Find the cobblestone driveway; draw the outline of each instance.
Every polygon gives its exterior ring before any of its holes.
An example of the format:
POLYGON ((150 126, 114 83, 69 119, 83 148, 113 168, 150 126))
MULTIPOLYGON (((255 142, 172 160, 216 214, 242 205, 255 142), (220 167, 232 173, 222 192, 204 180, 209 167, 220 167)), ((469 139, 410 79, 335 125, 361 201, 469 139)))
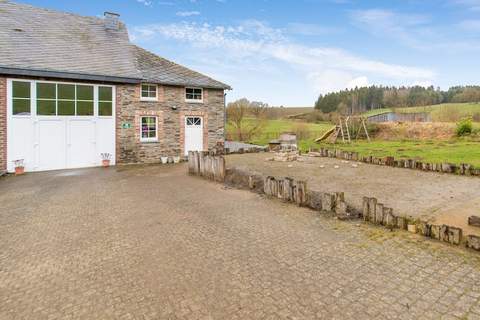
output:
POLYGON ((0 180, 0 319, 396 319, 480 318, 480 266, 477 254, 433 242, 405 233, 393 233, 356 223, 340 222, 291 205, 264 199, 249 192, 225 189, 220 185, 186 176, 184 166, 164 168, 153 166, 103 170, 98 169, 32 174, 21 177, 10 177, 0 180))

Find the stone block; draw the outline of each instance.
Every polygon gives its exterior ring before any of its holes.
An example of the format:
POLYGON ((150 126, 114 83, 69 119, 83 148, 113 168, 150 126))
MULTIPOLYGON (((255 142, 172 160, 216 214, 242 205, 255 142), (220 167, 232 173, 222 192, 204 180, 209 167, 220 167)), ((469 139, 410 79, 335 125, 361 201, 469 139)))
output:
POLYGON ((322 193, 317 191, 310 190, 307 192, 307 196, 308 202, 307 202, 308 207, 314 210, 318 210, 318 211, 322 210, 322 193))
POLYGON ((232 187, 240 189, 250 189, 250 179, 251 173, 240 169, 234 168, 230 168, 226 170, 225 175, 225 184, 232 187))
POLYGON ((264 178, 262 175, 258 174, 254 174, 249 176, 249 189, 254 192, 259 193, 264 193, 264 178))
POLYGON ((325 211, 333 212, 335 209, 335 196, 332 194, 327 193, 323 193, 322 196, 322 210, 325 211))
POLYGON ((468 219, 468 224, 472 226, 479 227, 480 227, 480 217, 478 216, 470 216, 468 219))
POLYGON ((468 235, 466 241, 466 245, 467 247, 475 250, 480 251, 480 237, 473 235, 468 235))

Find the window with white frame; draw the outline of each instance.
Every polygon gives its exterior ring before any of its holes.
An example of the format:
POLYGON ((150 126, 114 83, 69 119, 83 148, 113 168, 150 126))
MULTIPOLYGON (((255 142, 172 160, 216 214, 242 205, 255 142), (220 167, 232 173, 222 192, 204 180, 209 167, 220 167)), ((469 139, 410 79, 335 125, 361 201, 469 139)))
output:
POLYGON ((12 115, 31 115, 31 86, 30 82, 22 81, 12 81, 12 115))
POLYGON ((140 136, 140 140, 143 142, 154 142, 158 141, 158 128, 157 117, 153 116, 143 116, 141 117, 140 136))
POLYGON ((195 102, 202 102, 203 100, 203 89, 201 88, 188 88, 187 86, 186 91, 186 101, 195 102))
POLYGON ((158 95, 157 91, 158 91, 157 85, 153 84, 141 84, 141 100, 148 101, 155 101, 158 99, 158 95))
POLYGON ((12 83, 12 115, 20 116, 25 115, 31 115, 30 105, 34 107, 38 116, 94 116, 96 107, 98 102, 98 116, 112 116, 113 110, 113 87, 109 86, 98 86, 86 84, 64 83, 41 81, 20 81, 14 80, 12 83), (34 91, 34 95, 29 91, 34 91))

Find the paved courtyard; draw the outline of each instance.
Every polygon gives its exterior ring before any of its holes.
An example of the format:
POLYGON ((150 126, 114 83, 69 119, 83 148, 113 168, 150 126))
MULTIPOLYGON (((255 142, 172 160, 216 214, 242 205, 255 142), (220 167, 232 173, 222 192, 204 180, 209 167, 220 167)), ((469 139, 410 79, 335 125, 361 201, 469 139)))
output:
POLYGON ((0 179, 0 319, 480 319, 480 264, 478 254, 431 241, 403 232, 391 232, 354 222, 340 222, 305 209, 264 198, 246 191, 226 189, 221 185, 185 175, 185 165, 175 166, 145 166, 41 173, 0 179))
POLYGON ((302 156, 302 161, 290 162, 269 161, 265 160, 273 157, 273 153, 254 153, 252 154, 231 155, 227 156, 227 165, 257 171, 267 175, 279 177, 287 176, 307 181, 309 187, 315 190, 323 192, 345 192, 346 201, 361 211, 363 196, 375 197, 382 203, 392 208, 396 214, 425 219, 437 224, 446 224, 462 228, 466 234, 474 234, 480 236, 480 228, 468 226, 468 216, 477 215, 480 207, 480 178, 414 170, 375 165, 329 158, 302 156))

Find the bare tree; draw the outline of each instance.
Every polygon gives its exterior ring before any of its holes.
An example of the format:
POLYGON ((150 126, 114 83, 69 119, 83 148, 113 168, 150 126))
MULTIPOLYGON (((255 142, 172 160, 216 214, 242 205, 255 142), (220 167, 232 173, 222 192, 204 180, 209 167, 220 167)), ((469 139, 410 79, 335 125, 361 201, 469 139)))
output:
POLYGON ((227 109, 227 120, 230 125, 235 128, 237 139, 241 141, 249 140, 263 128, 265 123, 268 105, 261 102, 251 102, 245 98, 243 98, 228 104, 227 109))

